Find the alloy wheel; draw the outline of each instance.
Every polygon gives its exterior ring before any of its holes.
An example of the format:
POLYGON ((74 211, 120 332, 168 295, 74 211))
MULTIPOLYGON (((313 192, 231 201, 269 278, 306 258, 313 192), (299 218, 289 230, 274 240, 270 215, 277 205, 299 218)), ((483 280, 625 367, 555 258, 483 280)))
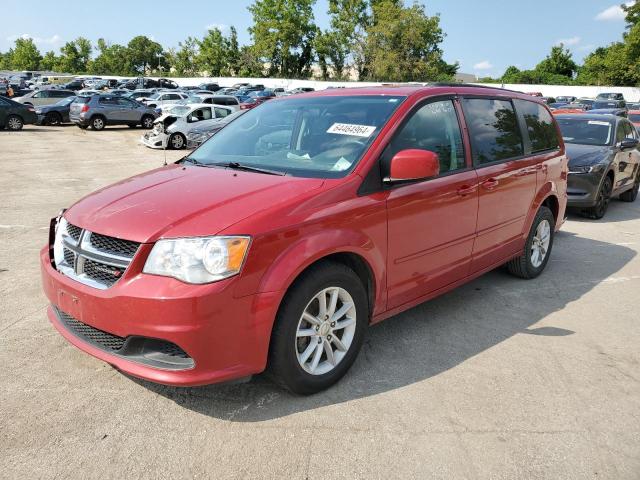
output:
POLYGON ((177 134, 176 134, 171 137, 171 142, 172 148, 176 149, 177 150, 182 149, 184 145, 184 141, 181 135, 177 134))
POLYGON ((15 117, 12 117, 8 119, 7 125, 10 130, 20 130, 23 126, 22 122, 19 118, 15 117))
POLYGON ((104 121, 101 119, 103 118, 97 118, 93 120, 93 128, 97 130, 100 130, 104 128, 104 121))
POLYGON ((532 239, 531 248, 531 257, 530 255, 531 264, 536 268, 540 267, 544 261, 548 251, 551 237, 551 228, 549 222, 544 218, 538 225, 532 239))
POLYGON ((295 349, 299 365, 308 373, 312 375, 322 375, 331 371, 343 360, 353 343, 357 320, 355 302, 347 290, 339 287, 328 287, 316 294, 306 306, 299 320, 296 332, 295 349))

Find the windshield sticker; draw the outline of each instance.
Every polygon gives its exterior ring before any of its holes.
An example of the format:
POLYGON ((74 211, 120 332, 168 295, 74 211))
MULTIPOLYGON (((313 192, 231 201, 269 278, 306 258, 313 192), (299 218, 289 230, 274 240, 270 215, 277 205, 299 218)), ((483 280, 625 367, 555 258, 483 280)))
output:
POLYGON ((351 163, 343 157, 341 157, 331 169, 333 171, 343 171, 348 169, 351 165, 351 163))
POLYGON ((335 123, 326 131, 329 133, 352 136, 365 137, 369 137, 376 130, 376 126, 370 126, 353 124, 335 123))
POLYGON ((589 125, 595 125, 606 126, 610 126, 610 124, 609 122, 601 121, 593 121, 593 120, 588 122, 589 125))

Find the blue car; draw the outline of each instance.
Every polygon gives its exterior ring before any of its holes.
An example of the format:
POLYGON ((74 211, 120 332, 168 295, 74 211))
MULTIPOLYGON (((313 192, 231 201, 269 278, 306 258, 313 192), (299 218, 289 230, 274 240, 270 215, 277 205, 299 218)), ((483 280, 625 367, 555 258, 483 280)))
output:
POLYGON ((63 99, 54 104, 45 106, 37 107, 35 111, 37 115, 37 125, 60 125, 63 123, 70 123, 70 105, 76 98, 74 95, 63 99))

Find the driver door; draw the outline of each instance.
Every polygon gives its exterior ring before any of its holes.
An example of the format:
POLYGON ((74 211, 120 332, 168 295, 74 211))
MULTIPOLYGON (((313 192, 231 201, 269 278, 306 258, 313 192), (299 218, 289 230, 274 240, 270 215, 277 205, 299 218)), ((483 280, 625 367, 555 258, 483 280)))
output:
POLYGON ((616 133, 616 144, 618 149, 615 160, 615 181, 614 190, 626 190, 633 184, 636 177, 640 160, 640 153, 637 148, 622 149, 619 144, 626 139, 637 139, 637 133, 631 123, 625 120, 619 121, 616 133))
POLYGON ((465 151, 460 124, 461 113, 453 99, 439 99, 422 104, 399 129, 383 154, 382 160, 383 168, 387 170, 392 157, 401 150, 410 149, 428 150, 437 154, 440 162, 440 172, 438 177, 392 187, 387 200, 388 224, 388 308, 394 308, 435 291, 467 276, 469 272, 478 212, 478 177, 465 151))

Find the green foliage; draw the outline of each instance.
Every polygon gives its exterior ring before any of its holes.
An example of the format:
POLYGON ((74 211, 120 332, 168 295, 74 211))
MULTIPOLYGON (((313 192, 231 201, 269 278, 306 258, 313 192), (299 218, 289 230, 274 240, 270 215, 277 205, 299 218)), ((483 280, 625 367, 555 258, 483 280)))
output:
POLYGON ((163 47, 158 43, 145 36, 136 36, 127 44, 127 52, 128 62, 133 71, 139 74, 147 74, 159 67, 162 68, 166 65, 163 54, 163 47))
POLYGON ((268 66, 268 75, 273 76, 293 78, 304 78, 308 76, 313 56, 313 43, 317 32, 312 7, 316 0, 257 0, 249 9, 253 16, 253 26, 249 28, 254 43, 253 48, 258 57, 268 66))
POLYGON ((458 64, 451 65, 444 62, 440 45, 445 37, 440 26, 438 16, 428 16, 423 6, 416 3, 409 7, 403 7, 400 2, 389 0, 377 0, 373 6, 373 23, 368 27, 365 51, 367 78, 371 80, 382 81, 427 81, 450 80, 457 71, 458 64))
POLYGON ((129 56, 127 47, 117 44, 108 44, 104 39, 100 38, 97 43, 98 51, 99 52, 95 59, 91 62, 88 69, 90 73, 104 75, 132 75, 132 70, 129 63, 129 56))
POLYGON ((199 41, 192 37, 188 37, 184 42, 180 42, 178 50, 174 52, 172 51, 168 53, 169 63, 173 68, 178 76, 194 76, 198 74, 199 41))
POLYGON ((567 49, 565 49, 563 44, 552 47, 550 54, 541 62, 535 67, 535 71, 542 74, 563 76, 571 79, 577 70, 577 65, 573 60, 571 52, 567 49))
POLYGON ((84 73, 88 71, 88 64, 91 58, 92 48, 90 41, 83 37, 79 37, 75 41, 67 42, 60 50, 61 54, 55 64, 55 69, 62 72, 69 73, 84 73))
POLYGON ((54 71, 56 68, 60 60, 53 51, 48 51, 44 56, 40 62, 39 68, 43 70, 54 71))
POLYGON ((19 38, 15 40, 15 45, 11 57, 11 68, 18 70, 36 70, 39 68, 39 64, 42 58, 39 51, 31 38, 19 38))
POLYGON ((199 53, 197 56, 197 63, 200 69, 207 72, 211 76, 222 76, 228 74, 228 47, 227 42, 220 29, 214 28, 208 30, 207 34, 202 40, 198 42, 199 48, 199 53))

